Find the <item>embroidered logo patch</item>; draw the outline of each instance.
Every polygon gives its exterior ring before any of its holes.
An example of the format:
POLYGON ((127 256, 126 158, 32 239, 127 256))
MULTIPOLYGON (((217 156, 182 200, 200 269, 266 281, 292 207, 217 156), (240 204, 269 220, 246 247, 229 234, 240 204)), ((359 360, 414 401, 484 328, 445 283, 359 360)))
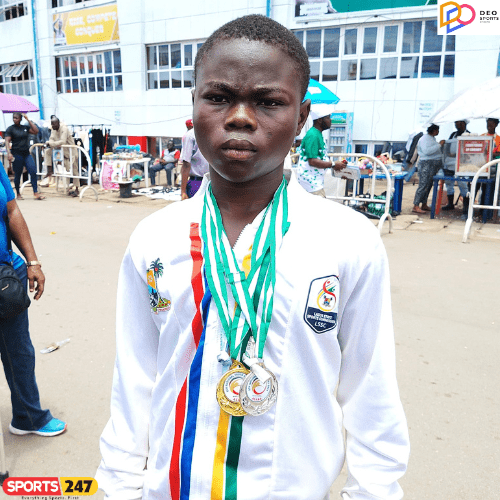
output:
POLYGON ((161 312, 170 310, 171 305, 171 301, 160 296, 158 289, 158 280, 163 274, 163 266, 159 259, 155 259, 151 264, 147 272, 147 279, 150 302, 150 306, 153 313, 157 314, 161 312))
POLYGON ((321 334, 334 329, 337 325, 339 290, 340 286, 338 276, 333 275, 315 279, 311 282, 304 314, 304 320, 316 333, 321 334))

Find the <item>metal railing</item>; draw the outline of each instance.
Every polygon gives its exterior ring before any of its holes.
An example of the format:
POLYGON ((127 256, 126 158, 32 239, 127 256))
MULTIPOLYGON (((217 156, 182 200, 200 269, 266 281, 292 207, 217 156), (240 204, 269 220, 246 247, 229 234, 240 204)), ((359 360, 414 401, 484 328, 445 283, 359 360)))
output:
POLYGON ((479 208, 485 210, 500 210, 500 207, 498 203, 499 188, 500 172, 500 158, 489 162, 482 166, 474 176, 471 185, 469 196, 469 200, 468 215, 464 230, 462 242, 467 243, 473 220, 473 213, 475 208, 479 208), (476 186, 481 173, 486 172, 486 169, 497 164, 497 168, 492 205, 483 205, 474 203, 476 191, 476 186))
POLYGON ((364 203, 376 203, 385 205, 384 212, 380 218, 378 227, 380 234, 385 220, 389 220, 389 233, 393 233, 392 226, 392 217, 390 213, 391 194, 392 188, 391 176, 386 166, 379 160, 371 155, 356 153, 331 153, 327 155, 332 158, 368 158, 372 163, 374 167, 370 175, 369 197, 361 197, 354 194, 358 192, 358 180, 353 180, 353 196, 339 196, 338 191, 339 185, 337 188, 337 194, 334 196, 327 196, 328 199, 347 201, 354 201, 364 203), (386 187, 386 195, 385 200, 375 198, 375 184, 377 180, 378 169, 380 169, 380 175, 385 175, 386 187))
MULTIPOLYGON (((69 178, 77 178, 86 181, 86 185, 80 190, 79 197, 81 202, 86 190, 91 189, 94 193, 96 201, 98 201, 98 191, 92 185, 92 170, 90 157, 87 152, 82 147, 74 145, 63 145, 57 148, 51 148, 52 150, 61 148, 63 160, 59 162, 53 162, 53 175, 56 180, 56 190, 59 190, 60 181, 62 181, 63 187, 66 192, 69 190, 69 178), (81 161, 84 156, 87 160, 87 171, 85 172, 81 161), (77 164, 77 173, 73 173, 73 165, 76 160, 77 164), (70 153, 68 158, 63 154, 67 151, 70 153)), ((46 147, 45 144, 37 143, 30 146, 30 155, 35 149, 35 159, 37 175, 41 177, 44 174, 43 167, 40 157, 46 147)), ((20 189, 21 193, 24 187, 31 182, 28 181, 23 183, 20 189)))

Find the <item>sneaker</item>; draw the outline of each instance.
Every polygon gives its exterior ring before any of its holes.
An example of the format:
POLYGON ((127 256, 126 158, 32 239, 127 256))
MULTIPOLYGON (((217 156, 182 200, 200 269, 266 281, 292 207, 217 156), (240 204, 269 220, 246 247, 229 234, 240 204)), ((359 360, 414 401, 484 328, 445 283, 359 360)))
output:
POLYGON ((59 419, 54 418, 44 426, 36 431, 30 431, 22 430, 14 428, 10 423, 9 430, 12 434, 19 435, 35 434, 38 435, 48 437, 59 435, 65 431, 67 427, 67 424, 59 419))

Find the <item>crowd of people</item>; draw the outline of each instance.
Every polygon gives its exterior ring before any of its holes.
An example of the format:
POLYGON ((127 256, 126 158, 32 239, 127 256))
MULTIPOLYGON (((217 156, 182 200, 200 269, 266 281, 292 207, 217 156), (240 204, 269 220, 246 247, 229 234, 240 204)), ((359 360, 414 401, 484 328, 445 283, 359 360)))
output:
MULTIPOLYGON (((454 190, 456 169, 457 143, 456 139, 464 134, 470 133, 467 129, 468 119, 454 121, 456 130, 449 136, 448 142, 443 139, 439 142, 435 139, 439 135, 440 127, 432 123, 427 129, 425 134, 420 134, 413 139, 407 153, 407 161, 410 171, 407 181, 409 181, 414 169, 418 169, 419 184, 414 197, 414 204, 412 212, 418 214, 424 214, 432 211, 427 202, 432 187, 434 176, 439 175, 445 177, 445 181, 447 196, 447 203, 442 209, 446 211, 454 210, 456 204, 454 200, 454 190)), ((492 158, 500 158, 500 136, 496 133, 496 129, 499 124, 499 120, 495 118, 487 118, 486 123, 487 131, 481 135, 493 137, 492 158)), ((456 180, 459 190, 463 205, 463 218, 467 214, 470 200, 468 182, 461 180, 456 180)), ((482 202, 484 202, 485 194, 483 191, 482 202)))

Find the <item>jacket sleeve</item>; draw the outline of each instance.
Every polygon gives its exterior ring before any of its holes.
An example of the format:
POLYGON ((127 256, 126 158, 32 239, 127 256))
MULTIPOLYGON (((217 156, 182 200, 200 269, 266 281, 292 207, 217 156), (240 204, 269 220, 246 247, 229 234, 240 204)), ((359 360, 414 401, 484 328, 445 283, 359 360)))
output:
POLYGON ((387 258, 380 237, 373 234, 374 246, 366 242, 366 248, 373 249, 352 266, 352 276, 357 278, 353 287, 348 290, 340 327, 339 340, 342 353, 342 360, 337 397, 343 411, 346 434, 346 457, 348 478, 342 494, 344 500, 399 500, 404 496, 397 481, 405 473, 409 455, 409 441, 407 425, 397 386, 395 363, 395 349, 390 298, 390 288, 387 258))
POLYGON ((149 424, 152 390, 156 375, 159 332, 152 318, 149 302, 149 297, 144 264, 144 272, 140 272, 135 264, 129 247, 123 260, 118 281, 116 354, 111 401, 111 417, 102 434, 100 441, 100 447, 102 458, 96 477, 99 486, 110 500, 141 500, 144 475, 149 449, 149 424))

